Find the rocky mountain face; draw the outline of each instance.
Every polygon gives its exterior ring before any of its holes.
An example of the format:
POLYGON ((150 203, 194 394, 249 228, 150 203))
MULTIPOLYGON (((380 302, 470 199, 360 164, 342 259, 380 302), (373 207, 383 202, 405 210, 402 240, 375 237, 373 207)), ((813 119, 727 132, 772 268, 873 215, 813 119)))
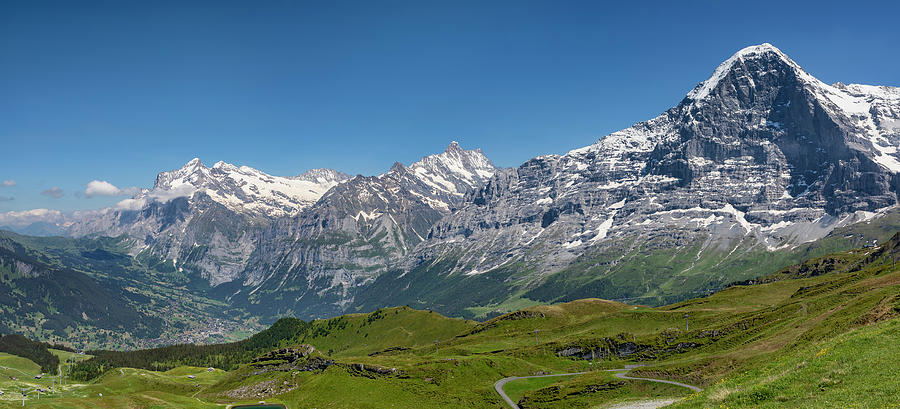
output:
POLYGON ((180 273, 199 275, 214 295, 269 316, 289 313, 310 316, 341 312, 353 299, 353 294, 423 242, 433 224, 463 201, 466 194, 478 189, 497 170, 480 150, 465 150, 454 141, 444 152, 425 157, 407 167, 398 162, 382 176, 350 176, 329 169, 315 169, 295 177, 275 177, 248 167, 239 167, 222 162, 206 168, 197 158, 175 171, 159 173, 153 188, 121 202, 117 208, 85 218, 67 228, 73 236, 126 236, 136 240, 130 254, 154 264, 168 263, 180 273))
POLYGON ((387 173, 374 177, 358 176, 333 188, 314 205, 292 218, 279 220, 263 233, 241 282, 231 300, 251 306, 259 306, 267 315, 287 311, 306 317, 341 313, 353 300, 354 294, 400 260, 425 239, 432 225, 462 202, 466 194, 480 187, 497 170, 480 150, 464 150, 454 141, 443 153, 426 157, 408 167, 396 162, 387 173), (264 300, 279 296, 285 302, 273 303, 264 300))
POLYGON ((315 169, 294 177, 276 177, 246 166, 238 167, 221 161, 208 168, 195 158, 179 169, 158 174, 153 189, 145 190, 130 199, 123 200, 116 208, 82 219, 68 227, 69 234, 78 237, 93 235, 114 236, 126 236, 139 240, 131 253, 170 261, 174 268, 182 269, 186 267, 199 274, 213 286, 230 281, 239 276, 257 245, 258 235, 276 218, 294 215, 313 204, 328 190, 349 178, 347 174, 327 169, 315 169))
POLYGON ((764 44, 743 49, 724 62, 677 105, 655 118, 602 138, 593 144, 561 155, 538 156, 512 169, 496 169, 480 150, 465 150, 453 142, 444 153, 428 156, 408 166, 397 163, 385 175, 352 177, 322 168, 288 179, 220 162, 209 168, 195 159, 176 171, 160 173, 154 186, 113 209, 68 227, 72 235, 125 235, 137 240, 131 254, 169 263, 173 269, 201 277, 215 297, 267 318, 287 314, 308 318, 403 304, 433 308, 452 315, 481 316, 530 303, 594 297, 662 304, 729 282, 766 274, 800 257, 836 248, 814 244, 834 230, 894 212, 900 188, 900 88, 821 83, 774 46, 764 44))
POLYGON ((753 235, 770 248, 797 244, 821 237, 837 223, 836 216, 852 214, 859 218, 897 203, 900 123, 895 120, 900 104, 900 89, 883 87, 832 87, 817 81, 777 49, 767 44, 741 50, 718 68, 711 78, 697 86, 679 105, 656 118, 603 138, 593 145, 558 156, 543 156, 497 175, 462 208, 433 227, 436 246, 450 237, 470 241, 473 245, 500 248, 469 253, 497 255, 479 263, 460 263, 457 272, 487 271, 510 261, 505 255, 511 249, 532 247, 536 240, 553 245, 533 259, 552 267, 619 233, 666 230, 667 225, 675 224, 717 232, 721 236, 753 235))
POLYGON ((726 282, 735 267, 738 275, 756 271, 745 264, 759 264, 763 254, 817 240, 837 227, 869 219, 897 204, 900 189, 899 88, 836 84, 831 87, 812 77, 777 48, 765 44, 743 49, 722 64, 675 107, 653 119, 604 137, 594 144, 565 154, 536 157, 517 168, 497 172, 481 189, 469 195, 457 210, 438 221, 429 232, 429 239, 416 248, 399 271, 382 276, 357 308, 371 308, 376 304, 435 300, 435 306, 453 312, 470 307, 455 302, 465 298, 475 305, 499 305, 517 297, 543 301, 563 300, 573 295, 660 301, 701 288, 711 281, 726 282), (433 283, 426 287, 410 280, 433 283))

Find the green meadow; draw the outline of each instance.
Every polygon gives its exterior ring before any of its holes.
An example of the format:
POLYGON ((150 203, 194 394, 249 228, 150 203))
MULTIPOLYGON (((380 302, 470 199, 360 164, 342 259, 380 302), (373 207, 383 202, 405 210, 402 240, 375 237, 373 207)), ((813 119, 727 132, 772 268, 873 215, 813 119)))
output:
MULTIPOLYGON (((790 266, 774 274, 703 297, 655 308, 595 299, 584 299, 556 305, 532 306, 482 322, 448 318, 434 312, 398 307, 310 322, 284 321, 242 343, 168 350, 172 353, 145 351, 95 356, 75 355, 74 373, 83 367, 100 368, 100 376, 71 381, 50 394, 27 396, 26 406, 38 408, 222 408, 234 404, 276 403, 298 408, 503 408, 505 404, 493 389, 494 382, 504 377, 576 372, 588 372, 574 376, 524 379, 509 382, 504 389, 523 408, 598 408, 629 401, 673 398, 673 408, 838 407, 878 408, 899 405, 896 391, 900 389, 900 272, 890 262, 890 252, 897 250, 899 235, 883 246, 835 253, 790 266), (699 394, 675 385, 616 378, 609 370, 636 363, 646 365, 629 371, 629 376, 673 380, 704 388, 699 394), (209 367, 180 365, 190 360, 210 363, 209 367), (116 362, 132 362, 141 367, 126 367, 116 362)), ((21 407, 20 387, 48 386, 48 379, 32 380, 40 367, 24 358, 0 354, 2 407, 21 407)), ((55 351, 64 363, 68 353, 55 351)))

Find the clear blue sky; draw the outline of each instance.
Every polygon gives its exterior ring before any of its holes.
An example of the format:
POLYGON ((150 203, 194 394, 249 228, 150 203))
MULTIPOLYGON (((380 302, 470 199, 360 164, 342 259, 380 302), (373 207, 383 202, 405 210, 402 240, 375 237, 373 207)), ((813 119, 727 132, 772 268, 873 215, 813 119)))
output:
POLYGON ((330 167, 350 173, 379 174, 397 160, 408 164, 424 155, 442 151, 452 139, 469 148, 480 147, 499 166, 515 166, 535 155, 563 152, 592 143, 601 136, 656 115, 680 101, 686 93, 738 49, 765 41, 776 45, 821 80, 900 86, 900 9, 895 2, 679 2, 650 2, 415 1, 303 2, 283 1, 61 2, 5 0, 0 5, 0 180, 15 180, 15 186, 0 186, 0 212, 36 208, 68 210, 98 208, 121 199, 81 196, 88 182, 99 178, 120 186, 151 187, 157 172, 176 168, 195 156, 209 165, 219 160, 252 166, 275 175, 294 175, 313 167, 330 167))

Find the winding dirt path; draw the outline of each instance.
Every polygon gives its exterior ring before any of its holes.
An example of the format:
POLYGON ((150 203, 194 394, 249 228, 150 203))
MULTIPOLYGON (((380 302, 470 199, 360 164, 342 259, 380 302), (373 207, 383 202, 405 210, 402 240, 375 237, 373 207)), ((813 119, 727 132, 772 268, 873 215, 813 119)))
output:
POLYGON ((520 376, 509 377, 498 380, 494 385, 495 390, 507 403, 512 409, 520 409, 516 403, 512 401, 504 391, 503 388, 505 384, 511 381, 522 379, 535 378, 549 377, 568 376, 586 374, 590 372, 574 372, 576 373, 554 374, 546 375, 520 376))
POLYGON ((616 371, 617 373, 613 375, 618 378, 630 380, 642 380, 646 381, 670 384, 690 389, 695 392, 700 392, 701 388, 691 385, 674 381, 660 379, 648 378, 630 377, 626 375, 629 371, 638 366, 632 366, 630 365, 625 368, 607 371, 616 371))
MULTIPOLYGON (((588 371, 584 372, 579 372, 558 374, 523 376, 514 376, 501 379, 495 382, 494 387, 495 391, 501 396, 512 409, 520 409, 518 405, 504 392, 503 388, 505 384, 511 381, 522 379, 549 377, 570 376, 586 374, 597 371, 588 371)), ((621 379, 634 380, 639 380, 670 384, 690 389, 698 393, 702 389, 696 386, 668 380, 649 378, 628 377, 626 374, 632 370, 646 365, 626 365, 624 368, 604 370, 610 372, 616 372, 614 376, 621 379)), ((636 402, 640 406, 632 406, 637 408, 653 408, 666 405, 672 402, 671 400, 657 400, 653 401, 636 402)), ((616 408, 630 408, 631 406, 616 406, 616 408)))

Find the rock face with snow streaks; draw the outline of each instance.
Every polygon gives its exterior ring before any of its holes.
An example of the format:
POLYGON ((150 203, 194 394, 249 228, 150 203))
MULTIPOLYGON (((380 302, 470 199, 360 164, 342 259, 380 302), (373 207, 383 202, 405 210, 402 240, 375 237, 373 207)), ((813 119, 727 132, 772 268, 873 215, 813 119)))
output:
POLYGON ((314 205, 293 218, 280 220, 267 229, 241 283, 245 289, 233 298, 237 301, 247 301, 247 305, 259 305, 265 313, 277 313, 267 308, 289 308, 295 314, 306 316, 341 313, 353 300, 354 294, 392 266, 398 265, 411 250, 424 240, 433 224, 462 201, 465 194, 479 187, 497 170, 480 150, 464 150, 454 141, 444 153, 427 156, 407 167, 397 162, 387 173, 375 177, 357 176, 330 190, 314 205), (256 300, 272 296, 276 294, 290 300, 285 305, 259 304, 256 300))
MULTIPOLYGON (((711 277, 697 274, 696 265, 724 269, 736 258, 751 252, 791 248, 822 237, 837 227, 873 217, 875 213, 896 205, 900 184, 900 162, 897 113, 900 108, 898 88, 837 84, 831 87, 812 77, 777 48, 766 44, 744 48, 719 66, 710 78, 697 86, 675 107, 653 119, 612 134, 587 147, 559 155, 538 156, 515 169, 501 170, 454 212, 438 221, 403 271, 429 271, 418 279, 446 282, 469 288, 462 277, 488 274, 511 289, 530 289, 523 297, 545 301, 568 299, 573 295, 614 298, 649 297, 651 302, 670 300, 676 293, 701 288, 711 277), (669 261, 655 264, 654 257, 664 254, 669 261)), ((404 301, 430 298, 432 290, 404 293, 406 272, 382 277, 378 294, 362 304, 366 309, 390 299, 404 301)), ((503 298, 484 296, 489 304, 503 303, 503 298)), ((716 277, 721 284, 730 277, 716 277)))
POLYGON ((296 177, 276 177, 246 166, 238 167, 221 161, 208 168, 195 158, 176 170, 159 173, 152 189, 145 190, 130 199, 123 200, 117 207, 84 219, 68 227, 68 232, 75 236, 99 235, 112 236, 126 235, 136 240, 132 254, 141 254, 162 260, 170 260, 174 268, 183 269, 199 274, 213 286, 239 278, 258 242, 258 236, 274 219, 296 214, 313 204, 327 191, 349 177, 342 173, 326 169, 315 169, 296 177))

